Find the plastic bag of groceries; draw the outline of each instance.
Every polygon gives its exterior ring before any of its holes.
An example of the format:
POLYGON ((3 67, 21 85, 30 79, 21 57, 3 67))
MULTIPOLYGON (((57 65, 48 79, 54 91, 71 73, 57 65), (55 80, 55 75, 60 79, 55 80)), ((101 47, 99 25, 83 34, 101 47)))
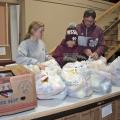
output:
MULTIPOLYGON (((53 71, 59 74, 61 72, 61 68, 58 63, 57 63, 55 59, 51 59, 49 60, 40 64, 45 65, 45 69, 48 68, 49 68, 49 70, 53 71)), ((40 69, 38 65, 26 65, 24 66, 30 70, 35 73, 35 74, 40 72, 40 69)))
POLYGON ((90 79, 92 82, 92 87, 94 92, 101 94, 103 94, 111 92, 112 85, 111 82, 111 74, 105 71, 102 71, 93 69, 92 71, 91 69, 91 75, 90 79))
POLYGON ((58 75, 61 71, 61 68, 54 58, 53 58, 48 61, 41 63, 47 67, 45 68, 49 68, 49 70, 56 72, 58 75))
POLYGON ((109 71, 112 75, 112 84, 116 86, 120 86, 120 56, 116 58, 113 62, 108 65, 108 69, 109 71))
POLYGON ((89 68, 92 69, 90 68, 98 70, 107 71, 107 66, 106 62, 107 62, 106 58, 101 56, 98 60, 94 60, 90 58, 87 60, 87 64, 88 68, 89 68))
POLYGON ((87 64, 88 67, 91 72, 91 76, 90 79, 92 82, 92 87, 94 92, 101 94, 109 93, 110 92, 112 87, 111 82, 111 75, 108 71, 108 68, 106 62, 107 61, 106 58, 105 58, 101 56, 98 60, 93 60, 90 58, 88 59, 87 64))
POLYGON ((66 87, 60 76, 57 76, 59 75, 55 73, 55 72, 48 69, 44 70, 41 70, 40 73, 36 74, 36 91, 38 99, 56 99, 54 98, 59 99, 64 99, 66 97, 66 93, 67 93, 66 87))
POLYGON ((87 97, 91 95, 92 93, 91 84, 89 70, 88 72, 87 67, 86 65, 82 65, 80 62, 76 62, 74 63, 67 63, 62 69, 61 75, 65 82, 68 90, 68 96, 72 97, 81 98, 87 97))

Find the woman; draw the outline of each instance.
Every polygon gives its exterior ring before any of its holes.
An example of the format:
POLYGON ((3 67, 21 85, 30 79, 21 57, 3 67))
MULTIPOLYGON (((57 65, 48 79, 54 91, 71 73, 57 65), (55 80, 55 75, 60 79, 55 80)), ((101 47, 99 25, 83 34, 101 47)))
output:
POLYGON ((25 41, 22 41, 18 48, 18 55, 16 61, 19 64, 29 65, 32 64, 32 65, 41 63, 47 60, 48 60, 49 56, 46 50, 44 42, 43 43, 42 38, 44 30, 44 24, 39 22, 35 22, 37 21, 33 22, 32 22, 29 27, 28 30, 28 31, 24 40, 25 41))
POLYGON ((77 27, 72 26, 71 28, 71 26, 67 29, 65 38, 61 43, 55 50, 53 53, 53 57, 54 57, 61 67, 63 67, 66 63, 70 62, 74 62, 78 60, 79 61, 83 59, 84 59, 81 54, 81 50, 79 46, 78 45, 78 41, 77 43, 78 39, 78 34, 76 28, 77 27))

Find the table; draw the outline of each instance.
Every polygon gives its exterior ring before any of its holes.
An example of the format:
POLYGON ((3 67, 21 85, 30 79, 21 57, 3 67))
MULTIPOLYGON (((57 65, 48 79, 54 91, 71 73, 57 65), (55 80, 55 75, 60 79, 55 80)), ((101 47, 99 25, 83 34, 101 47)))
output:
POLYGON ((40 100, 38 101, 38 105, 35 109, 20 113, 14 114, 15 115, 4 116, 0 117, 0 120, 26 120, 35 119, 39 118, 39 120, 51 120, 66 116, 67 115, 71 115, 69 114, 80 112, 85 110, 86 109, 90 109, 95 107, 98 106, 105 104, 105 102, 111 102, 115 100, 120 99, 120 87, 112 87, 112 92, 108 94, 102 95, 93 94, 91 97, 83 99, 79 99, 67 97, 65 100, 40 100))

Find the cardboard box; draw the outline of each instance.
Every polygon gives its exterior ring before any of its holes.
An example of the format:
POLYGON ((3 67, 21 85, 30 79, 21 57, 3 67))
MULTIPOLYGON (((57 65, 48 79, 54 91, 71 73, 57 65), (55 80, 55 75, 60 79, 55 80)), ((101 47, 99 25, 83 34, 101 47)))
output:
POLYGON ((34 74, 32 73, 28 70, 22 66, 20 65, 15 65, 11 66, 8 66, 3 69, 3 67, 0 71, 0 116, 2 115, 6 115, 11 114, 28 110, 35 108, 37 105, 36 93, 35 89, 35 85, 34 74))

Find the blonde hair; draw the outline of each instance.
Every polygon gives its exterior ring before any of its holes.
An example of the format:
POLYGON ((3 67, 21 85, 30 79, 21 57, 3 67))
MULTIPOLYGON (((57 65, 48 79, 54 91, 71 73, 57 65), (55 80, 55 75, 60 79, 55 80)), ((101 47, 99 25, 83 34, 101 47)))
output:
POLYGON ((44 27, 44 24, 40 22, 34 21, 29 25, 28 30, 28 31, 24 39, 25 40, 30 38, 32 34, 32 31, 35 31, 42 27, 44 27))

